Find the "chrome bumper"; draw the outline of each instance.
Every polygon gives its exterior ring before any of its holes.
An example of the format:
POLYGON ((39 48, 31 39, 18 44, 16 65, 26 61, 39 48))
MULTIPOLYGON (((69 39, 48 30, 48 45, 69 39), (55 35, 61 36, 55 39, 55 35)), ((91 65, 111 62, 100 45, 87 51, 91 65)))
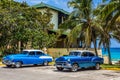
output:
POLYGON ((15 63, 9 60, 2 60, 2 64, 9 65, 14 65, 15 63))
POLYGON ((56 63, 55 66, 57 67, 68 68, 72 68, 72 65, 69 63, 65 62, 61 63, 63 62, 59 63, 56 63))

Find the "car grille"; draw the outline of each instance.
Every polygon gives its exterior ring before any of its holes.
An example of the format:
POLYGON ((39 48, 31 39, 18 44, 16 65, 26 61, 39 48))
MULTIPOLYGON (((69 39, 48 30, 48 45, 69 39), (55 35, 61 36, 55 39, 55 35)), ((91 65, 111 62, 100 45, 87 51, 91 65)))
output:
POLYGON ((2 63, 10 63, 10 60, 2 60, 2 63))
POLYGON ((68 63, 66 62, 56 62, 57 65, 66 65, 68 63))

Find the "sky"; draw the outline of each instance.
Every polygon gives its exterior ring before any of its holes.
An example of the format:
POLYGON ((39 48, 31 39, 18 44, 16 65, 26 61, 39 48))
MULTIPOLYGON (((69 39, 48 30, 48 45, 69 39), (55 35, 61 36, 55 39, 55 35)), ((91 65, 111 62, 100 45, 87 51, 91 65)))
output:
MULTIPOLYGON (((68 4, 67 6, 68 1, 71 1, 69 0, 13 0, 19 2, 23 2, 23 1, 27 2, 27 4, 31 6, 34 5, 38 4, 42 2, 46 3, 53 6, 60 8, 66 11, 71 12, 72 10, 72 8, 68 7, 68 4)), ((98 4, 102 1, 100 0, 94 0, 94 3, 93 3, 96 8, 97 5, 98 4)))
MULTIPOLYGON (((110 41, 110 47, 113 48, 120 48, 120 42, 119 42, 115 39, 111 38, 113 39, 110 39, 111 43, 110 41)), ((93 49, 94 47, 93 42, 91 46, 93 49)), ((99 39, 97 42, 97 48, 98 46, 99 39)))

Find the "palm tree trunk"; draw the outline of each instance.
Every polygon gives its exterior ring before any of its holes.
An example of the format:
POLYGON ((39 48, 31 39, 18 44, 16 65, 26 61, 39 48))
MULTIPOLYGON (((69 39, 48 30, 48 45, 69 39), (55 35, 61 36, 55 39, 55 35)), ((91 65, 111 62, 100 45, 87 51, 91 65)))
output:
POLYGON ((108 60, 110 65, 112 65, 111 58, 110 48, 108 48, 108 60))
POLYGON ((98 56, 97 47, 97 43, 95 39, 93 40, 94 42, 93 41, 95 52, 96 56, 98 56))
POLYGON ((21 49, 21 41, 18 41, 18 50, 20 53, 21 49))

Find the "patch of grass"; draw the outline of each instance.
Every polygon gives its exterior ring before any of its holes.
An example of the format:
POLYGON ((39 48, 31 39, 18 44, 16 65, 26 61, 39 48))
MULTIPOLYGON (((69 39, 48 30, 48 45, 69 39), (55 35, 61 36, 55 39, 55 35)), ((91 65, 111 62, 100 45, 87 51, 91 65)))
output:
POLYGON ((104 68, 120 68, 120 65, 112 65, 106 64, 102 64, 101 67, 104 68))
POLYGON ((51 62, 48 64, 53 66, 55 63, 54 61, 52 62, 51 62))

